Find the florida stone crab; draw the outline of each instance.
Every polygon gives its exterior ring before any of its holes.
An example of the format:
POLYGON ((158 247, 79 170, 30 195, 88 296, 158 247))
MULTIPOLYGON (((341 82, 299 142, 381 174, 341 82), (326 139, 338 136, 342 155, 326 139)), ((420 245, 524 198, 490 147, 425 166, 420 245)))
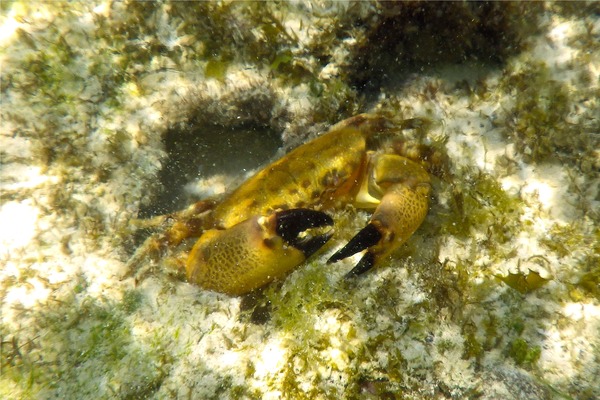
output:
POLYGON ((162 231, 149 237, 129 260, 128 267, 130 273, 136 270, 148 256, 178 245, 185 239, 199 237, 184 263, 188 281, 203 288, 232 295, 244 294, 285 276, 324 245, 332 237, 334 221, 327 213, 350 203, 359 208, 374 209, 369 223, 328 260, 328 264, 364 251, 361 261, 347 274, 352 276, 364 273, 379 263, 408 239, 422 223, 427 213, 431 186, 430 171, 441 166, 444 158, 440 152, 424 146, 408 148, 401 143, 378 152, 370 149, 380 136, 390 136, 420 120, 404 120, 399 125, 380 115, 360 114, 334 125, 328 132, 301 146, 259 171, 221 201, 203 200, 182 211, 153 219, 150 224, 165 226, 162 231))

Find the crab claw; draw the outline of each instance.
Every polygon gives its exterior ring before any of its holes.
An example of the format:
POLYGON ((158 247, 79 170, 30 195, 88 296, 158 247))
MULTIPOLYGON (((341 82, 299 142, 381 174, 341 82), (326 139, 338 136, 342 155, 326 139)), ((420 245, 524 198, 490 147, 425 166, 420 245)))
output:
MULTIPOLYGON (((425 218, 428 208, 428 198, 430 191, 429 177, 425 171, 414 166, 413 167, 418 174, 406 176, 396 173, 401 168, 391 168, 381 183, 386 185, 385 191, 378 206, 374 212, 368 225, 352 238, 349 243, 333 255, 327 262, 331 263, 348 257, 366 249, 367 250, 360 261, 346 276, 347 278, 364 273, 390 254, 407 240, 421 224, 425 218)), ((389 164, 396 163, 406 166, 412 164, 395 157, 388 157, 379 164, 385 166, 384 161, 389 164)))
POLYGON ((236 295, 245 294, 287 274, 325 244, 332 235, 331 231, 323 233, 312 233, 308 230, 333 225, 333 220, 325 213, 307 209, 293 209, 275 213, 267 217, 255 216, 224 230, 207 230, 194 246, 189 256, 186 267, 188 280, 206 289, 236 295))
POLYGON ((323 234, 314 236, 299 237, 299 234, 309 229, 333 225, 333 219, 325 213, 308 209, 298 208, 279 212, 275 214, 276 222, 276 233, 286 242, 290 245, 302 251, 307 258, 320 249, 331 237, 333 233, 332 230, 323 234))
MULTIPOLYGON (((381 239, 382 235, 374 224, 370 223, 357 234, 341 249, 336 252, 328 259, 327 263, 333 263, 353 255, 361 251, 377 244, 381 239)), ((375 262, 375 255, 367 251, 356 266, 346 275, 346 277, 357 276, 367 271, 372 268, 375 262)))

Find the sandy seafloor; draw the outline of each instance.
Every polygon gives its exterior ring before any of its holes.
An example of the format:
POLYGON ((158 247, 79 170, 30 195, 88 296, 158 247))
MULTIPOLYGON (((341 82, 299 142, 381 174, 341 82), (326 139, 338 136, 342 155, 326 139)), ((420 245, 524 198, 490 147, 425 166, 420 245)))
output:
POLYGON ((406 3, 145 3, 98 1, 68 3, 19 1, 0 4, 1 93, 0 165, 0 399, 84 399, 140 398, 240 399, 361 398, 600 399, 600 12, 597 3, 482 4, 447 3, 427 7, 406 3), (140 241, 129 227, 136 216, 171 211, 201 197, 219 195, 280 153, 326 130, 329 125, 360 112, 383 112, 429 120, 425 141, 443 141, 452 174, 435 182, 430 214, 419 231, 390 260, 354 282, 343 283, 342 277, 358 259, 327 266, 325 259, 364 224, 369 214, 347 207, 335 214, 337 235, 325 249, 262 295, 272 303, 263 313, 244 309, 240 298, 204 291, 167 272, 168 258, 146 262, 153 267, 143 277, 122 279, 126 263, 140 241))

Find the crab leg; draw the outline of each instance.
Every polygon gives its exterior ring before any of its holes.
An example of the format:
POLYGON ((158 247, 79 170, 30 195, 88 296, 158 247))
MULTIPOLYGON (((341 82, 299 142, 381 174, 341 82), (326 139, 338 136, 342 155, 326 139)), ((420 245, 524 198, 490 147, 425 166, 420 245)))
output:
POLYGON ((122 279, 128 278, 136 274, 147 257, 150 256, 155 257, 161 254, 166 248, 177 245, 187 238, 199 235, 206 226, 210 226, 212 222, 210 213, 214 207, 215 203, 213 200, 204 200, 196 203, 184 210, 170 214, 158 216, 147 220, 134 220, 132 223, 136 229, 156 229, 163 225, 167 225, 163 232, 153 234, 147 238, 131 257, 126 266, 126 271, 122 279))

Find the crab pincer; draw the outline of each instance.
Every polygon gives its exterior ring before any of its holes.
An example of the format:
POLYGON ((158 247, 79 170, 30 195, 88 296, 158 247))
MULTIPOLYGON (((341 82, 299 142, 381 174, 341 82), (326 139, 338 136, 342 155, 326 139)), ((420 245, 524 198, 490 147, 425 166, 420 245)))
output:
POLYGON ((276 233, 288 244, 303 252, 305 257, 308 258, 317 251, 330 239, 333 234, 333 230, 320 234, 313 235, 305 233, 310 229, 333 225, 333 219, 328 215, 322 212, 308 209, 295 209, 282 211, 275 214, 276 224, 276 233))
POLYGON ((188 280, 204 288, 234 295, 243 294, 258 288, 271 281, 284 277, 299 264, 323 246, 332 236, 332 231, 321 233, 317 229, 333 225, 333 219, 323 212, 302 208, 276 212, 266 217, 252 217, 226 230, 207 230, 194 246, 189 256, 186 268, 188 280))
POLYGON ((431 187, 430 176, 421 165, 397 155, 382 155, 372 160, 373 166, 370 174, 374 191, 381 193, 381 198, 367 226, 360 231, 342 248, 330 257, 327 263, 332 263, 351 256, 361 251, 366 250, 363 256, 356 266, 346 276, 347 278, 359 275, 369 270, 407 241, 423 222, 428 211, 431 187))

